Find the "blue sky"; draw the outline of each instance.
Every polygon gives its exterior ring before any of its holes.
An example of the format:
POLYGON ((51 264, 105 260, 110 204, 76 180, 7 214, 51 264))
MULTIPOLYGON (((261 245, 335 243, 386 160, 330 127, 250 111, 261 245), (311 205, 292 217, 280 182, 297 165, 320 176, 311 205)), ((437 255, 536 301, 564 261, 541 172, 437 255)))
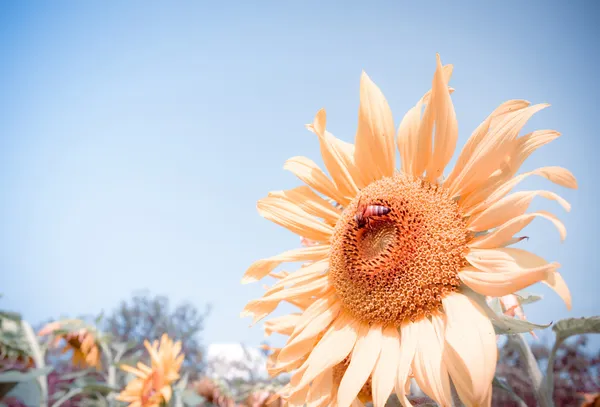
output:
POLYGON ((535 201, 532 209, 548 209, 560 216, 569 232, 563 245, 551 224, 537 219, 526 231, 531 238, 524 247, 562 265, 562 272, 574 296, 573 309, 569 314, 556 295, 544 287, 532 289, 545 295, 545 302, 528 306, 529 319, 545 323, 565 317, 600 314, 597 185, 599 169, 597 125, 600 89, 598 77, 598 7, 592 2, 573 3, 542 1, 462 4, 391 2, 247 2, 30 2, 2 2, 0 19, 0 287, 2 307, 18 311, 33 322, 52 317, 109 310, 140 288, 213 308, 204 332, 205 343, 242 341, 256 345, 264 338, 259 327, 248 329, 250 320, 238 318, 245 303, 263 292, 261 284, 239 285, 240 277, 253 261, 298 246, 299 238, 259 217, 254 204, 269 191, 296 187, 299 181, 281 168, 287 158, 303 154, 321 163, 317 139, 303 127, 322 106, 328 110, 328 130, 344 140, 353 141, 357 119, 359 79, 363 68, 383 90, 393 110, 396 124, 430 86, 437 52, 455 67, 452 83, 462 145, 473 129, 501 102, 515 97, 553 105, 535 116, 524 130, 557 129, 564 136, 537 152, 524 164, 523 171, 547 165, 567 166, 578 178, 580 190, 566 190, 535 178, 526 181, 520 189, 552 189, 572 203, 572 213, 565 213, 555 202, 535 201))

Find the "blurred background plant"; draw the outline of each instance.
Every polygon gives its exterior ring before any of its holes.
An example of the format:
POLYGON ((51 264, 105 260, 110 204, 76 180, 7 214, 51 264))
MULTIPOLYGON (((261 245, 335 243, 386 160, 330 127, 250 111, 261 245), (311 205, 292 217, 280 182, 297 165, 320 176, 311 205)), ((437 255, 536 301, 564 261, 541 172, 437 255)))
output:
MULTIPOLYGON (((266 365, 271 349, 265 342, 259 349, 239 344, 213 344, 205 351, 201 338, 209 307, 202 311, 188 303, 179 304, 172 308, 167 297, 138 293, 122 303, 106 316, 59 319, 42 324, 36 331, 17 314, 6 311, 0 312, 0 406, 5 407, 37 406, 44 407, 115 407, 129 404, 116 398, 136 376, 123 370, 123 364, 147 373, 148 379, 139 380, 140 386, 151 385, 153 362, 143 344, 160 338, 164 334, 174 341, 181 341, 181 352, 186 356, 175 381, 167 381, 170 406, 265 407, 283 407, 283 400, 276 395, 286 384, 287 376, 271 378, 266 373, 266 365)), ((522 305, 538 300, 537 296, 524 294, 510 299, 488 299, 490 308, 497 311, 495 323, 499 337, 499 359, 493 394, 493 406, 534 406, 543 404, 536 389, 540 385, 553 394, 552 404, 559 406, 600 406, 600 352, 590 350, 588 334, 600 332, 600 321, 598 317, 561 320, 552 326, 554 340, 545 335, 523 339, 532 332, 546 327, 525 321, 522 305)), ((412 403, 417 406, 436 405, 413 386, 412 403)), ((400 405, 393 396, 388 402, 389 406, 400 405)))

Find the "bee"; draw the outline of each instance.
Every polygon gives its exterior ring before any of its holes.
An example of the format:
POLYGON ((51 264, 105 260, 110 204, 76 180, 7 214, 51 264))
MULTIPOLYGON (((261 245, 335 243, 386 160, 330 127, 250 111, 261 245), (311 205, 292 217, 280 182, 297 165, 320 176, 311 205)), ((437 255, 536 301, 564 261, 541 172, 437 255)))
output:
POLYGON ((386 206, 380 205, 367 205, 359 201, 356 214, 355 214, 354 218, 357 224, 360 229, 366 225, 370 227, 370 221, 372 217, 377 216, 383 216, 388 214, 392 210, 386 206))

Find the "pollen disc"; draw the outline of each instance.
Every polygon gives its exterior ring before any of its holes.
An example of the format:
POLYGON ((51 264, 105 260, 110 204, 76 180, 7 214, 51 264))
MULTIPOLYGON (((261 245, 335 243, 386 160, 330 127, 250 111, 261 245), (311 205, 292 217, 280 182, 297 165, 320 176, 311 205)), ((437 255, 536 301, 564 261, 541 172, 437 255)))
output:
POLYGON ((398 325, 407 320, 415 321, 428 316, 440 309, 442 298, 458 289, 459 283, 458 273, 466 264, 464 254, 469 233, 457 203, 452 200, 444 188, 397 173, 392 177, 384 178, 365 187, 345 209, 336 226, 332 242, 330 264, 330 279, 345 308, 358 319, 367 322, 398 325), (355 219, 359 205, 382 205, 391 209, 387 215, 369 217, 366 225, 359 227, 355 219))

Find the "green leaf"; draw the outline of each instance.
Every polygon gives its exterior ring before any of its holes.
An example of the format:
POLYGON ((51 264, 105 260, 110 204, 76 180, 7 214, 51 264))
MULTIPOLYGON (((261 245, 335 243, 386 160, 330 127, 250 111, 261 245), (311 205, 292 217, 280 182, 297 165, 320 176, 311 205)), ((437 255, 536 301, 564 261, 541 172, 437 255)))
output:
POLYGON ((42 404, 43 399, 40 390, 39 384, 34 380, 28 380, 30 381, 22 382, 18 383, 7 395, 7 397, 13 397, 19 400, 24 404, 28 406, 41 406, 46 404, 42 404))
POLYGON ((494 318, 491 318, 493 324, 495 329, 496 334, 501 335, 523 333, 529 332, 533 330, 542 329, 548 328, 551 324, 537 324, 515 318, 504 315, 498 315, 496 314, 494 318))
MULTIPOLYGON (((542 324, 536 324, 511 317, 495 312, 488 304, 484 296, 474 291, 467 287, 462 287, 462 292, 477 303, 484 311, 493 324, 497 335, 515 334, 529 332, 538 329, 544 329, 550 326, 551 324, 544 325, 542 324)), ((491 304, 495 304, 494 300, 491 304)))
POLYGON ((3 318, 16 322, 21 322, 22 318, 20 314, 15 312, 5 311, 1 311, 0 313, 0 317, 3 318))
POLYGON ((9 383, 0 383, 0 400, 2 400, 6 394, 7 394, 19 383, 13 382, 9 383))
POLYGON ((60 376, 61 380, 65 380, 66 381, 74 379, 78 379, 84 377, 89 374, 96 371, 96 369, 86 369, 82 370, 79 370, 71 372, 66 373, 60 376))
POLYGON ((545 390, 544 379, 537 361, 529 345, 522 334, 515 335, 507 335, 508 343, 519 352, 520 360, 522 363, 522 368, 530 379, 531 386, 530 389, 535 396, 538 404, 537 405, 544 407, 552 407, 554 406, 551 395, 545 390))
POLYGON ((47 367, 39 369, 32 369, 25 372, 13 371, 8 371, 0 373, 0 383, 15 383, 28 381, 47 374, 52 371, 52 367, 47 367))
POLYGON ((543 298, 542 296, 525 292, 520 292, 515 294, 518 300, 521 305, 525 305, 537 302, 543 298))
POLYGON ((188 379, 188 373, 185 373, 183 376, 177 383, 174 387, 174 389, 183 390, 187 387, 188 379))
POLYGON ((96 392, 104 395, 120 390, 112 386, 111 386, 104 382, 100 382, 93 378, 80 377, 75 380, 71 388, 81 388, 83 392, 88 393, 92 393, 96 392))
POLYGON ((555 343, 551 351, 547 362, 545 388, 549 394, 553 394, 554 380, 554 363, 556 354, 561 344, 569 337, 575 335, 595 333, 600 333, 600 316, 592 316, 594 317, 571 318, 560 320, 551 328, 555 332, 556 338, 555 343))
POLYGON ((94 382, 96 383, 89 383, 82 387, 82 390, 86 393, 92 393, 96 392, 102 394, 102 395, 106 395, 112 392, 116 392, 120 390, 118 389, 110 386, 104 383, 98 382, 94 382))
POLYGON ((100 314, 95 318, 94 323, 95 325, 99 325, 102 320, 103 320, 104 316, 104 311, 102 310, 100 314))
POLYGON ((557 341, 563 341, 567 338, 573 335, 596 333, 600 333, 600 316, 592 316, 594 317, 571 318, 559 320, 552 328, 556 335, 557 341))
POLYGON ((78 388, 74 388, 67 393, 53 404, 52 403, 52 407, 58 407, 71 398, 76 396, 81 393, 82 393, 82 389, 78 388))
POLYGON ((500 389, 508 393, 519 406, 520 407, 527 407, 527 404, 516 394, 512 388, 505 379, 494 376, 492 384, 495 389, 500 389))
MULTIPOLYGON (((22 321, 21 325, 24 335, 28 342, 29 347, 32 353, 32 357, 36 365, 39 369, 43 369, 46 367, 45 360, 45 351, 41 348, 37 337, 31 325, 26 321, 22 321)), ((48 392, 48 387, 47 374, 45 374, 37 377, 37 381, 40 389, 40 398, 43 400, 44 406, 49 395, 48 392)), ((53 370, 51 366, 49 370, 53 370)))
POLYGON ((205 402, 205 398, 200 396, 194 391, 190 389, 188 389, 181 392, 182 400, 185 405, 194 407, 204 403, 205 402))

